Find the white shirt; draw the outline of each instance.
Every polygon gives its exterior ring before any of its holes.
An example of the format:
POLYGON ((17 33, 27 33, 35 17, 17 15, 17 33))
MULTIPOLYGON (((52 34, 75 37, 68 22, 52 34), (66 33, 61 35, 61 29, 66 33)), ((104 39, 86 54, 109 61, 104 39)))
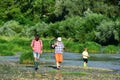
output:
POLYGON ((82 55, 83 57, 84 58, 88 58, 89 56, 87 51, 83 51, 82 55))

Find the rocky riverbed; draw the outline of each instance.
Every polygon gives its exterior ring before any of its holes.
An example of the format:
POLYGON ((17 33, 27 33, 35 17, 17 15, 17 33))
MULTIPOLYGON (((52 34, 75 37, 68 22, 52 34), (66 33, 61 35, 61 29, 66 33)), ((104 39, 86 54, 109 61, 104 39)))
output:
POLYGON ((90 67, 84 68, 81 66, 62 66, 59 71, 56 69, 54 64, 46 63, 40 63, 39 68, 39 69, 36 73, 36 70, 35 72, 32 64, 30 65, 26 64, 22 65, 24 64, 20 64, 17 62, 12 62, 3 60, 2 62, 1 60, 0 67, 0 80, 120 80, 120 73, 117 72, 113 70, 108 69, 96 68, 90 67))

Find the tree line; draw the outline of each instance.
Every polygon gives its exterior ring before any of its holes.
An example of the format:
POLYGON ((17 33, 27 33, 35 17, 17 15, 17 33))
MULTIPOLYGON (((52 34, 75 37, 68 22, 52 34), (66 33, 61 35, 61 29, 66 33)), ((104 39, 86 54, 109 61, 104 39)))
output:
POLYGON ((93 41, 99 43, 103 45, 114 44, 116 45, 120 43, 120 11, 119 13, 120 8, 119 1, 117 0, 1 0, 0 3, 0 29, 0 35, 10 36, 14 36, 16 35, 21 36, 25 36, 29 37, 37 33, 41 34, 42 37, 52 37, 61 36, 67 38, 72 38, 74 41, 83 43, 87 41, 93 41))

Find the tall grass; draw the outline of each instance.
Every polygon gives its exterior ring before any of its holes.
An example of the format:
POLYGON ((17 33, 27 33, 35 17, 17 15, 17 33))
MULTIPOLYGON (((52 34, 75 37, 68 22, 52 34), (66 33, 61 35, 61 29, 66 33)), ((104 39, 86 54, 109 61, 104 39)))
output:
MULTIPOLYGON (((20 61, 21 59, 21 63, 30 63, 32 62, 33 54, 32 56, 32 51, 30 45, 32 40, 31 38, 19 37, 12 37, 0 36, 0 56, 8 56, 17 55, 15 54, 19 52, 24 53, 21 56, 20 61)), ((75 52, 80 53, 82 52, 84 47, 87 47, 88 48, 88 52, 91 53, 101 53, 101 45, 94 42, 88 42, 82 43, 74 42, 73 40, 64 38, 62 39, 65 47, 65 53, 66 51, 69 52, 75 52)), ((43 52, 50 52, 54 50, 50 48, 50 44, 51 38, 42 38, 43 44, 43 52)), ((119 48, 118 47, 113 45, 108 45, 110 46, 106 46, 103 51, 103 53, 117 53, 119 48)))
POLYGON ((99 44, 94 42, 87 42, 83 45, 88 48, 88 52, 91 53, 101 53, 101 48, 103 47, 99 44))
POLYGON ((15 54, 11 51, 6 50, 2 50, 1 52, 0 50, 0 56, 11 56, 15 54))
POLYGON ((20 38, 16 37, 10 37, 0 36, 0 55, 5 56, 10 55, 12 55, 10 56, 15 55, 15 53, 19 52, 23 52, 30 51, 31 50, 30 46, 30 42, 28 38, 26 38, 18 37, 20 38))
POLYGON ((103 51, 103 53, 115 54, 118 53, 119 49, 119 48, 113 45, 108 45, 107 47, 106 45, 103 51))
POLYGON ((1 44, 0 45, 0 55, 3 56, 10 56, 14 55, 14 52, 12 50, 13 44, 12 46, 9 42, 9 44, 5 43, 1 44))
POLYGON ((44 39, 46 38, 41 39, 43 40, 43 52, 51 52, 50 43, 51 39, 50 38, 44 39))
POLYGON ((82 52, 84 44, 82 44, 74 42, 68 42, 66 43, 65 41, 65 51, 70 52, 78 52, 76 53, 82 52))
MULTIPOLYGON (((26 52, 31 51, 31 49, 30 45, 32 40, 31 38, 21 37, 12 37, 0 36, 0 55, 5 55, 9 53, 9 55, 13 55, 18 52, 22 52, 22 53, 26 52), (5 52, 7 53, 4 53, 5 52)), ((101 53, 101 47, 102 49, 101 45, 94 42, 89 42, 81 43, 75 42, 71 39, 68 39, 64 38, 62 39, 65 47, 65 51, 70 52, 75 52, 80 53, 82 52, 84 47, 87 47, 90 54, 91 53, 101 53)), ((42 38, 43 44, 43 52, 50 52, 54 50, 50 48, 50 41, 53 39, 49 38, 42 38)), ((118 50, 117 46, 106 46, 103 52, 104 53, 117 53, 118 51, 118 50)))
POLYGON ((22 53, 22 55, 20 57, 20 63, 29 64, 33 64, 33 55, 31 50, 30 52, 22 53))

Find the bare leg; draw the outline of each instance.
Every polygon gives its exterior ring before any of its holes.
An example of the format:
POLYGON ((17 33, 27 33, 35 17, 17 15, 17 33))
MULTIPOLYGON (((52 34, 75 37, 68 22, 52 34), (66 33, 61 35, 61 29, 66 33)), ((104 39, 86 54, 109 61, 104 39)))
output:
POLYGON ((56 62, 57 69, 58 68, 59 68, 60 65, 59 62, 56 62))
POLYGON ((87 63, 85 61, 84 63, 84 67, 87 67, 87 63))

